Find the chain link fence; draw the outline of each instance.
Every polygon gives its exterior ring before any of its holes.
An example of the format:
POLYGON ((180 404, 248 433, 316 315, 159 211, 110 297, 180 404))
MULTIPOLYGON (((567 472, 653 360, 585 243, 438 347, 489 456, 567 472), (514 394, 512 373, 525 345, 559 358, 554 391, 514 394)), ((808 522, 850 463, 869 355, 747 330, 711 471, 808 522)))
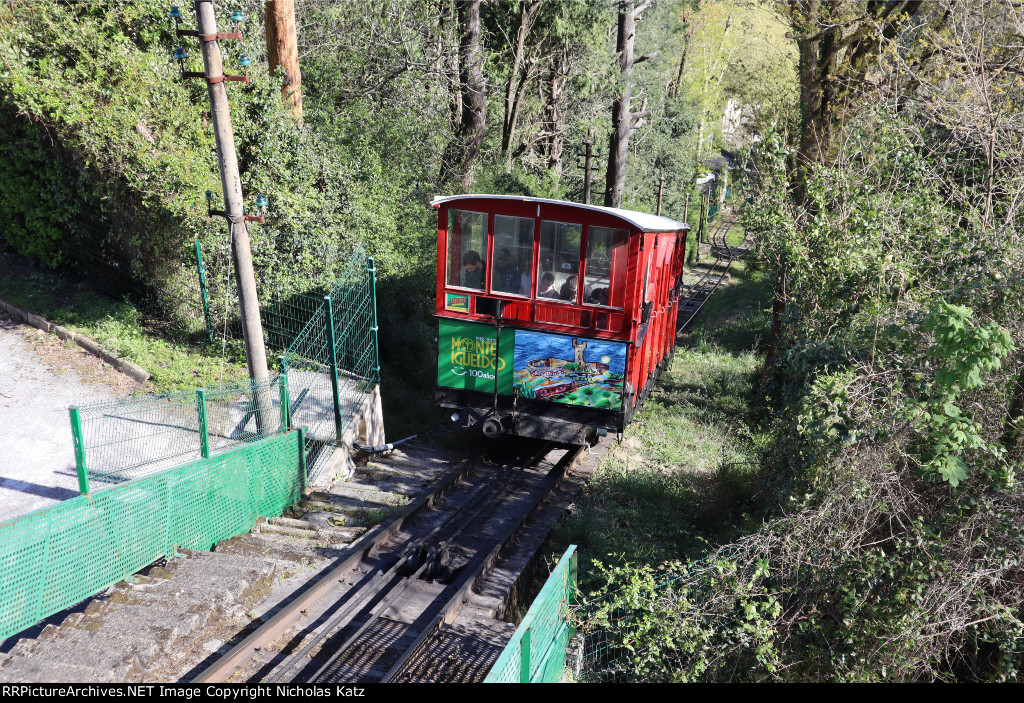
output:
MULTIPOLYGON (((262 293, 261 318, 269 358, 277 357, 289 376, 291 426, 308 427, 306 446, 311 477, 324 469, 329 456, 344 437, 379 377, 377 337, 375 265, 361 244, 349 255, 347 263, 330 267, 340 272, 331 285, 302 292, 271 291, 262 293)), ((274 376, 263 385, 244 381, 199 389, 72 408, 72 426, 78 412, 82 437, 76 437, 93 481, 117 483, 264 437, 283 429, 280 398, 281 382, 274 376)), ((242 336, 233 287, 223 280, 213 296, 203 292, 187 303, 177 302, 195 320, 208 320, 208 332, 240 340, 242 336)), ((114 294, 129 294, 136 300, 152 300, 144 289, 124 289, 132 281, 126 273, 83 251, 90 270, 114 294)), ((197 245, 196 254, 200 272, 202 255, 197 245)))

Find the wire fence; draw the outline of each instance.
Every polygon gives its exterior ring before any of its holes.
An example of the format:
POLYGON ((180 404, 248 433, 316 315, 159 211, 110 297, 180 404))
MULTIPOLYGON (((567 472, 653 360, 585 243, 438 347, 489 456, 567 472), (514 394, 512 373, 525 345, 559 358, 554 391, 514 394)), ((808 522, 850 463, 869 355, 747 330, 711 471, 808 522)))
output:
MULTIPOLYGON (((362 261, 364 266, 367 258, 363 245, 359 244, 352 250, 335 249, 329 252, 317 253, 315 258, 324 264, 316 272, 298 273, 277 281, 263 282, 259 287, 260 314, 268 355, 276 356, 286 352, 318 310, 324 295, 330 294, 339 282, 348 279, 355 261, 362 261)), ((236 288, 225 264, 230 255, 222 251, 203 252, 197 243, 195 248, 197 289, 190 290, 186 296, 174 295, 174 305, 195 325, 204 320, 210 340, 223 337, 239 341, 243 339, 236 288), (212 270, 202 264, 209 257, 216 263, 212 270)))
MULTIPOLYGON (((332 264, 331 269, 339 272, 330 285, 318 288, 315 279, 303 293, 280 289, 261 292, 261 318, 268 357, 278 357, 291 391, 291 426, 309 428, 305 439, 310 476, 315 479, 360 414, 369 392, 379 380, 376 305, 376 274, 374 261, 359 244, 344 265, 332 264)), ((278 432, 286 426, 281 423, 280 382, 276 376, 262 385, 243 381, 200 389, 79 407, 81 437, 75 438, 92 482, 117 483, 214 453, 278 432)), ((222 334, 234 339, 243 338, 233 288, 226 280, 217 282, 203 273, 201 249, 196 245, 197 281, 205 280, 214 285, 209 293, 201 291, 184 308, 193 321, 204 320, 210 338, 222 334)), ((92 270, 99 273, 102 260, 85 253, 83 261, 91 261, 92 270)), ((107 272, 112 284, 121 282, 122 272, 116 267, 107 272)), ((143 299, 146 291, 134 291, 135 298, 143 299)), ((338 251, 328 257, 337 260, 338 251)))
POLYGON ((172 557, 178 548, 208 550, 220 540, 250 531, 259 517, 278 517, 301 497, 305 484, 299 432, 285 433, 233 449, 210 458, 183 464, 91 494, 66 500, 0 524, 0 641, 128 576, 161 557, 172 557))
POLYGON ((485 683, 555 683, 561 681, 565 673, 566 649, 573 632, 567 617, 576 589, 577 560, 576 545, 570 545, 550 575, 519 626, 486 677, 485 683))
POLYGON ((280 375, 261 381, 236 381, 194 390, 146 396, 86 405, 72 409, 72 425, 75 432, 75 413, 80 417, 82 458, 80 469, 84 466, 91 484, 108 484, 119 483, 255 441, 286 429, 281 412, 281 388, 285 382, 280 375))
POLYGON ((325 468, 330 454, 343 440, 373 385, 379 382, 374 261, 360 247, 327 294, 317 299, 312 296, 293 296, 289 308, 280 310, 276 318, 268 318, 267 334, 285 337, 302 324, 301 328, 280 362, 289 375, 292 423, 306 428, 307 463, 312 481, 325 468))

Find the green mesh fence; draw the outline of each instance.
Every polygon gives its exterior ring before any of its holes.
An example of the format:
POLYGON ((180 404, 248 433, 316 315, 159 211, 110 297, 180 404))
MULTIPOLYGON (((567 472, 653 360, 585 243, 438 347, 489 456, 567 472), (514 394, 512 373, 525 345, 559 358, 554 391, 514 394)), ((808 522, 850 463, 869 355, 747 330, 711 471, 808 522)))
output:
POLYGON ((565 672, 566 650, 573 633, 567 617, 576 586, 577 561, 576 546, 572 544, 565 552, 533 603, 524 619, 486 677, 485 683, 553 683, 561 680, 565 672))
POLYGON ((271 320, 267 320, 267 337, 288 335, 305 318, 304 324, 280 360, 288 375, 291 403, 290 411, 293 425, 306 427, 306 450, 310 476, 315 478, 326 465, 331 453, 341 440, 367 399, 366 395, 379 380, 374 263, 360 247, 328 293, 320 299, 293 297, 288 318, 282 317, 278 327, 270 328, 271 320))
MULTIPOLYGON (((337 281, 339 271, 348 272, 354 260, 360 260, 365 268, 366 254, 361 243, 353 250, 343 246, 309 251, 305 242, 286 242, 277 237, 271 237, 288 262, 286 275, 281 275, 280 266, 274 268, 278 275, 259 276, 258 291, 261 318, 268 355, 274 357, 286 351, 318 308, 324 295, 329 293, 337 281)), ((188 282, 173 293, 161 288, 161 295, 167 298, 167 307, 174 310, 194 328, 200 326, 207 328, 210 338, 219 341, 222 333, 235 340, 243 340, 234 276, 226 271, 231 255, 226 245, 193 246, 186 256, 194 273, 183 278, 188 282)))
MULTIPOLYGON (((374 261, 360 244, 351 254, 338 250, 316 253, 317 260, 325 262, 326 270, 341 272, 326 286, 322 277, 316 275, 305 282, 311 289, 299 293, 293 287, 260 291, 261 319, 269 358, 279 357, 289 370, 294 425, 308 427, 307 452, 311 478, 315 479, 326 466, 327 460, 367 399, 366 394, 379 380, 374 261)), ((211 334, 241 339, 242 332, 237 313, 237 299, 231 286, 199 273, 211 286, 208 297, 211 334)), ((202 315, 202 294, 196 297, 194 317, 202 315)), ((223 259, 224 253, 213 252, 223 259)))
POLYGON ((146 396, 79 406, 77 410, 81 420, 84 461, 91 483, 118 483, 245 444, 281 431, 283 427, 280 406, 282 377, 276 376, 260 382, 242 381, 227 383, 196 390, 146 396))
POLYGON ((0 640, 102 590, 162 557, 172 556, 177 547, 206 550, 219 541, 251 530, 258 517, 278 516, 301 497, 305 479, 301 432, 289 432, 234 448, 229 452, 202 459, 49 506, 0 524, 0 640))
POLYGON ((320 310, 325 291, 295 294, 284 297, 280 295, 275 296, 261 307, 261 319, 268 352, 286 352, 312 319, 320 310))
MULTIPOLYGON (((285 381, 291 388, 291 426, 307 427, 306 450, 311 477, 317 475, 367 400, 366 394, 379 379, 374 263, 359 246, 326 295, 295 294, 265 306, 261 311, 268 348, 279 352, 289 376, 285 381)), ((89 484, 122 482, 268 436, 283 429, 280 401, 281 376, 262 382, 241 381, 200 389, 89 405, 78 408, 82 432, 79 450, 88 472, 89 484)))

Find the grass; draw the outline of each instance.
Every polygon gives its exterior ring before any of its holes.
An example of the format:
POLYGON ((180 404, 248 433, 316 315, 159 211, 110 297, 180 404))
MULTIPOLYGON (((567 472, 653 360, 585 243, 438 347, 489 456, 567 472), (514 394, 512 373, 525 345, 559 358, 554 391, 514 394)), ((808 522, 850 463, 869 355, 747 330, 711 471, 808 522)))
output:
POLYGON ((89 337, 151 373, 152 377, 142 390, 153 392, 164 392, 194 388, 248 377, 240 341, 229 340, 223 361, 221 345, 203 346, 167 333, 158 321, 149 319, 131 302, 113 300, 74 283, 59 274, 35 269, 7 254, 0 253, 0 264, 4 265, 5 275, 0 278, 0 298, 40 315, 49 321, 89 337))
POLYGON ((745 236, 745 232, 741 224, 737 222, 732 225, 726 236, 726 242, 728 246, 738 246, 743 240, 745 236))
POLYGON ((761 351, 769 333, 769 288, 758 273, 748 273, 742 261, 735 263, 731 282, 708 301, 700 319, 678 340, 674 358, 660 384, 625 433, 622 443, 613 448, 577 503, 574 512, 555 530, 551 559, 556 559, 570 543, 580 545, 580 584, 587 590, 599 584, 600 574, 593 561, 606 563, 657 564, 667 560, 701 556, 712 545, 723 543, 751 530, 757 522, 755 496, 760 487, 756 461, 759 436, 749 410, 759 382, 761 351))

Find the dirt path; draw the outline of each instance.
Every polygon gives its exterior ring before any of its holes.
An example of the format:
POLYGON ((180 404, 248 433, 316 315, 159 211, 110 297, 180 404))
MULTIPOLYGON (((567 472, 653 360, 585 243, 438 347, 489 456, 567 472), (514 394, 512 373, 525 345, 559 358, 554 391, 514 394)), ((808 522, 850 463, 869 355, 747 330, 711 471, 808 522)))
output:
POLYGON ((78 489, 68 411, 68 407, 123 397, 132 392, 135 382, 73 344, 67 346, 56 337, 17 322, 0 312, 0 522, 78 495, 78 489))

